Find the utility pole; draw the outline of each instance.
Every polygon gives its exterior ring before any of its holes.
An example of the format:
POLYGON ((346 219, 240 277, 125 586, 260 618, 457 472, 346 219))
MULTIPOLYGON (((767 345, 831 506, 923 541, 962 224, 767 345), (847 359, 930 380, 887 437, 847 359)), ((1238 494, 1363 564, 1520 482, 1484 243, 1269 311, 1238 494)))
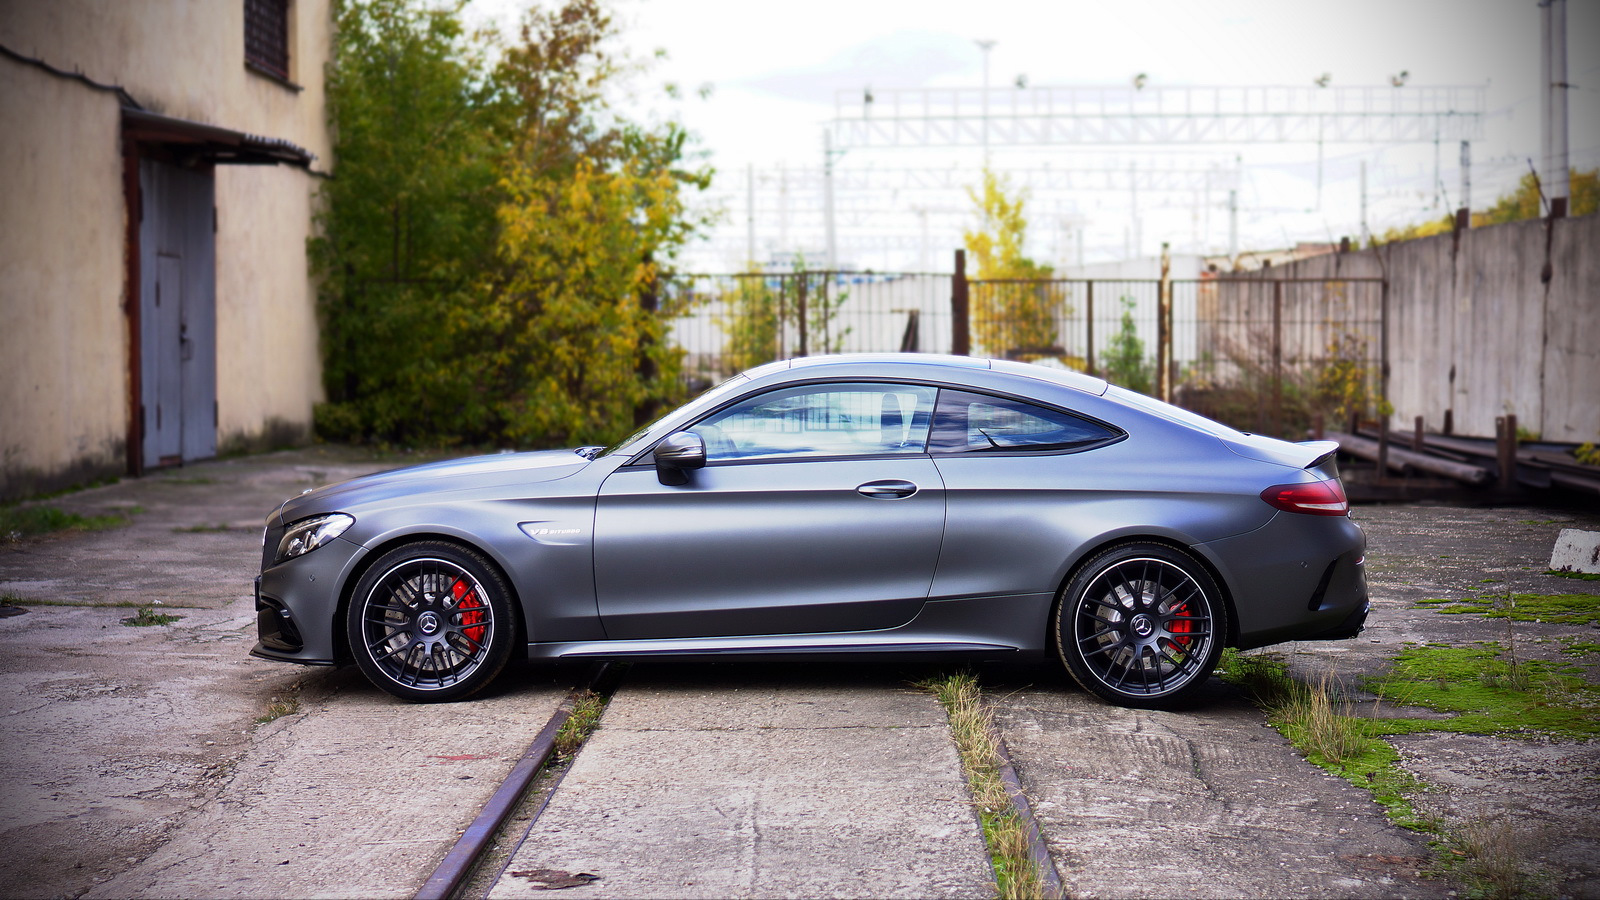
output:
POLYGON ((1237 188, 1230 188, 1228 195, 1229 215, 1229 230, 1228 255, 1230 267, 1236 268, 1239 254, 1238 239, 1238 209, 1237 188))
POLYGON ((1543 111, 1543 170, 1540 174, 1543 191, 1550 203, 1549 216, 1555 219, 1567 215, 1570 190, 1569 175, 1567 111, 1566 0, 1539 0, 1542 23, 1543 111))
POLYGON ((755 178, 753 162, 747 165, 747 228, 746 243, 747 247, 746 262, 754 268, 756 261, 755 238, 755 178))
POLYGON ((1367 220, 1367 200, 1368 192, 1367 169, 1367 162, 1363 159, 1360 164, 1360 209, 1359 213, 1360 237, 1363 244, 1370 242, 1370 233, 1367 220))
POLYGON ((837 272, 836 231, 834 200, 833 167, 834 154, 831 143, 831 129, 823 129, 824 142, 824 205, 827 271, 837 272))
POLYGON ((1460 224, 1462 228, 1470 227, 1471 185, 1471 142, 1463 139, 1460 143, 1460 179, 1461 183, 1460 208, 1463 213, 1460 224))
POLYGON ((981 120, 981 136, 984 166, 987 171, 990 165, 989 146, 989 122, 990 52, 996 43, 994 39, 981 39, 974 42, 979 46, 983 53, 984 62, 981 104, 982 111, 981 120))
POLYGON ((1129 167, 1130 177, 1130 207, 1132 219, 1131 226, 1132 239, 1129 256, 1130 259, 1137 259, 1141 250, 1141 225, 1138 207, 1138 198, 1136 168, 1136 162, 1130 161, 1129 167))

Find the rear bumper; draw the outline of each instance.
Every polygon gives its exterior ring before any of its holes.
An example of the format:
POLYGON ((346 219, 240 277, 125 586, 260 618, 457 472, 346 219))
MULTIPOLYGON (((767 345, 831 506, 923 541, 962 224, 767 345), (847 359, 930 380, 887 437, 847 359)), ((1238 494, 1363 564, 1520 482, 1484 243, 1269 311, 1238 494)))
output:
POLYGON ((1339 625, 1326 631, 1317 633, 1300 639, 1305 640, 1339 640, 1353 638, 1359 635, 1363 629, 1370 612, 1370 602, 1362 604, 1360 608, 1354 611, 1339 625))
POLYGON ((1254 532, 1196 546, 1215 563, 1231 591, 1236 630, 1231 643, 1242 650, 1289 641, 1353 638, 1360 630, 1370 610, 1365 571, 1366 537, 1357 524, 1345 517, 1308 516, 1280 512, 1266 526, 1254 532))

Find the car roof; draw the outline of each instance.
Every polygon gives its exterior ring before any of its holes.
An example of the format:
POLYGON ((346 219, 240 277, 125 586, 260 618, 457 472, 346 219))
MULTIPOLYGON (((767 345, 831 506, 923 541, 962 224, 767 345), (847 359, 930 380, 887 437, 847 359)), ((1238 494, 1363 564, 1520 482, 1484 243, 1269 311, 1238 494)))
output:
POLYGON ((1008 360, 937 354, 905 353, 863 353, 828 355, 782 360, 755 368, 746 373, 752 380, 782 371, 817 370, 836 368, 849 372, 890 366, 926 369, 927 376, 940 369, 987 369, 1000 374, 1036 379, 1098 396, 1105 395, 1107 383, 1102 379, 1066 369, 1008 360))

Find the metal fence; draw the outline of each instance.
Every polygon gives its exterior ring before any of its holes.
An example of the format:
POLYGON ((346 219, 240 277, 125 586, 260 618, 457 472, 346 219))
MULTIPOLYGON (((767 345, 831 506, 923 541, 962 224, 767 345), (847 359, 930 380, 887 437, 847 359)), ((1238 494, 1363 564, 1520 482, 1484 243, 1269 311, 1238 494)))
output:
POLYGON ((1383 405, 1385 287, 1381 279, 1284 279, 1264 272, 1193 280, 1122 279, 977 280, 949 274, 801 272, 774 274, 692 275, 674 277, 663 289, 679 312, 669 338, 685 352, 685 372, 698 385, 774 359, 851 352, 959 352, 1023 360, 1089 372, 1139 391, 1157 395, 1246 430, 1299 437, 1320 423, 1378 414, 1383 405), (1167 384, 1162 385, 1160 359, 1167 359, 1167 384))

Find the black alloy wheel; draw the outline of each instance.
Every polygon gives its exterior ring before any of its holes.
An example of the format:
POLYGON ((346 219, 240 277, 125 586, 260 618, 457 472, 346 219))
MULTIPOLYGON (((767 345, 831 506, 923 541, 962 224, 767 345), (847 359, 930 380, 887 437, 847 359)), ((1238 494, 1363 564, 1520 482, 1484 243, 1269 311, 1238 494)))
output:
POLYGON ((1119 705, 1148 708, 1168 706, 1198 691, 1217 665, 1228 630, 1228 612, 1220 591, 1205 569, 1185 553, 1161 544, 1133 543, 1104 550, 1079 569, 1064 590, 1056 608, 1053 635, 1057 653, 1076 681, 1088 691, 1119 705))
POLYGON ((462 699, 482 689, 499 673, 508 659, 516 630, 509 589, 494 567, 479 553, 447 542, 427 541, 402 546, 385 554, 360 578, 347 612, 347 635, 356 662, 371 683, 396 696, 410 701, 442 701, 462 699))

